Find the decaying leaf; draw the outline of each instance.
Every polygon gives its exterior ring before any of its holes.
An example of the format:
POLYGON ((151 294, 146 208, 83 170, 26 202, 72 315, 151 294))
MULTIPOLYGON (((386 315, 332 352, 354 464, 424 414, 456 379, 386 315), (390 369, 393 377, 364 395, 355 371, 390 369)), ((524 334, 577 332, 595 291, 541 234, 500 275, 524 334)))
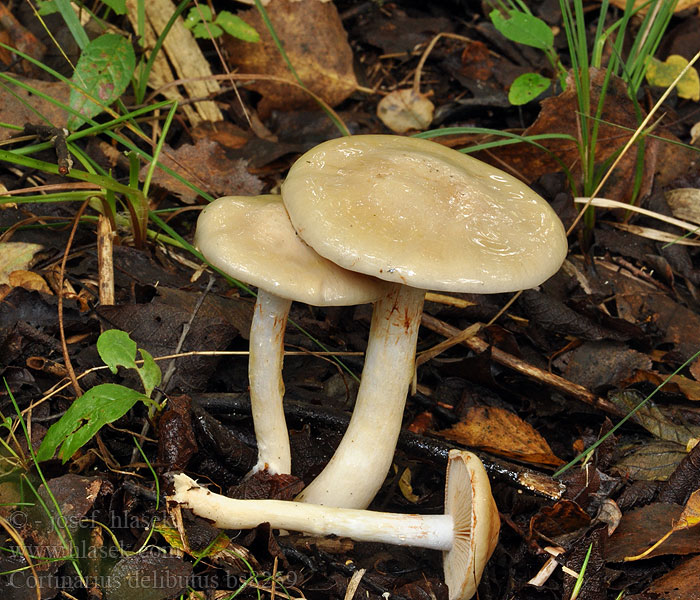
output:
MULTIPOLYGON (((654 503, 625 513, 616 532, 610 538, 606 548, 606 559, 611 562, 618 562, 623 561, 625 557, 639 554, 659 540, 679 519, 683 510, 682 506, 676 504, 654 503)), ((677 555, 695 554, 700 544, 700 528, 695 527, 679 531, 673 535, 663 544, 655 548, 648 557, 679 554, 677 555)))
POLYGON ((657 579, 645 590, 644 594, 650 597, 662 598, 665 600, 698 600, 700 597, 700 556, 695 556, 682 563, 661 577, 657 579))
POLYGON ((28 290, 35 290, 43 293, 52 294, 52 292, 44 278, 40 275, 31 271, 25 270, 15 270, 10 273, 8 279, 9 285, 13 287, 22 287, 28 290))
POLYGON ((416 92, 411 88, 391 92, 380 101, 377 107, 377 115, 388 128, 397 133, 405 133, 412 130, 426 130, 432 121, 435 107, 426 95, 416 92))
MULTIPOLYGON (((575 142, 565 139, 543 139, 537 142, 548 149, 549 153, 528 144, 518 144, 498 149, 499 161, 510 166, 513 170, 531 183, 544 174, 562 171, 562 164, 571 170, 576 180, 581 178, 581 158, 575 142)), ((601 164, 608 160, 626 144, 638 124, 634 107, 627 93, 623 80, 612 76, 608 85, 598 130, 595 158, 596 164, 601 164)), ((570 76, 567 89, 557 96, 541 101, 541 111, 535 122, 525 130, 524 135, 550 134, 554 133, 567 134, 578 139, 579 133, 578 113, 579 109, 574 82, 570 76)), ((601 193, 607 197, 623 201, 628 199, 632 188, 628 183, 633 179, 636 160, 636 146, 629 150, 617 165, 601 193)), ((591 106, 597 106, 605 78, 605 71, 591 68, 591 106)), ((653 144, 647 143, 645 149, 645 186, 649 186, 654 169, 655 155, 652 151, 653 144)))
POLYGON ((449 429, 440 431, 440 435, 468 446, 485 450, 494 454, 513 458, 534 464, 554 466, 561 466, 564 461, 554 455, 550 447, 541 435, 530 425, 511 412, 502 408, 482 407, 471 408, 460 422, 449 429))
MULTIPOLYGON (((0 284, 6 284, 10 283, 9 277, 14 271, 27 269, 30 266, 35 256, 43 247, 40 244, 20 242, 2 242, 0 245, 0 284)), ((13 287, 18 285, 14 282, 13 287)))
MULTIPOLYGON (((187 144, 161 155, 159 162, 179 174, 185 179, 193 183, 216 197, 227 195, 255 195, 261 193, 262 185, 260 179, 248 171, 246 159, 229 159, 221 146, 214 141, 202 139, 193 145, 187 144)), ((184 203, 192 203, 197 199, 197 193, 176 178, 156 168, 152 182, 179 196, 184 203)), ((144 177, 149 166, 144 166, 139 176, 144 177)))
POLYGON ((675 217, 684 220, 700 224, 700 189, 696 188, 679 188, 665 192, 665 198, 675 217))
MULTIPOLYGON (((670 441, 685 447, 690 439, 700 437, 700 427, 691 424, 685 425, 676 424, 664 414, 652 399, 648 399, 641 408, 640 407, 630 419, 639 424, 659 439, 670 441)), ((644 400, 644 396, 636 390, 629 389, 611 393, 608 398, 624 412, 628 412, 636 408, 644 400)))
MULTIPOLYGON (((268 16, 296 72, 307 87, 332 106, 339 104, 355 90, 357 85, 352 64, 353 59, 346 33, 334 4, 315 1, 293 2, 289 0, 274 0, 267 9, 268 16)), ((253 8, 238 15, 261 35, 261 41, 255 44, 243 42, 229 36, 224 36, 224 43, 232 63, 238 67, 241 73, 262 74, 293 80, 292 76, 257 9, 253 8)), ((249 85, 264 97, 258 107, 262 115, 274 109, 288 110, 316 105, 312 97, 299 87, 267 81, 261 79, 249 85)))
POLYGON ((643 444, 635 443, 629 448, 629 452, 613 466, 613 470, 627 479, 643 481, 666 481, 686 455, 685 447, 673 442, 661 440, 647 440, 643 444))
POLYGON ((632 561, 639 560, 648 556, 657 548, 667 540, 673 533, 696 526, 700 521, 700 490, 696 490, 689 498, 678 520, 674 521, 670 529, 658 540, 651 546, 643 552, 637 555, 625 557, 625 561, 632 561))
POLYGON ((589 525, 591 521, 590 516, 577 504, 570 500, 561 500, 552 506, 544 506, 530 521, 530 533, 542 535, 549 539, 556 540, 561 536, 578 530, 589 525))
MULTIPOLYGON (((68 84, 61 82, 51 82, 36 80, 24 79, 17 77, 18 86, 6 81, 0 89, 0 121, 21 127, 27 122, 34 123, 40 122, 36 114, 40 114, 55 127, 65 127, 67 120, 67 111, 56 104, 54 100, 67 105, 69 100, 70 88, 68 84), (26 90, 18 84, 30 86, 32 92, 26 90)), ((5 140, 17 134, 15 130, 8 128, 0 128, 0 140, 5 140)))
MULTIPOLYGON (((663 62, 653 57, 650 59, 645 76, 649 84, 653 86, 666 87, 670 86, 676 78, 687 65, 689 61, 680 55, 671 55, 663 62)), ((700 79, 697 71, 694 67, 690 67, 678 82, 676 88, 677 94, 680 98, 684 98, 696 101, 700 100, 700 79)))

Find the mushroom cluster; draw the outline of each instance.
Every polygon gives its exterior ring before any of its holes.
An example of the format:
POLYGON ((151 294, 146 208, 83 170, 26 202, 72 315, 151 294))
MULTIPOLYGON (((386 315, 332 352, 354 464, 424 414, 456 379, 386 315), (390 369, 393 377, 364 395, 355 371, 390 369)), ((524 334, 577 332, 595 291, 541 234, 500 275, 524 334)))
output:
POLYGON ((441 515, 398 514, 356 509, 344 509, 304 503, 273 500, 239 500, 216 494, 201 486, 184 474, 174 475, 174 493, 170 499, 191 510, 197 515, 212 521, 215 526, 225 529, 249 529, 266 522, 274 528, 298 531, 314 535, 336 535, 360 541, 369 541, 439 550, 443 552, 443 569, 450 600, 469 600, 475 593, 485 566, 497 543, 500 524, 499 515, 492 497, 488 477, 479 458, 466 451, 452 450, 448 459, 445 495, 445 513, 441 515))
POLYGON ((515 177, 464 154, 428 140, 389 135, 357 135, 326 141, 304 154, 293 165, 282 187, 282 197, 297 234, 320 255, 347 269, 394 283, 388 294, 375 303, 361 383, 351 420, 338 448, 320 475, 303 490, 298 500, 333 506, 366 508, 379 490, 391 465, 400 429, 407 391, 413 375, 417 333, 426 290, 483 293, 510 292, 537 286, 556 272, 566 256, 567 242, 563 225, 548 203, 515 177))
POLYGON ((204 209, 197 226, 196 244, 210 262, 230 275, 259 287, 251 331, 249 373, 255 430, 259 448, 259 467, 283 474, 290 471, 289 443, 282 407, 282 339, 291 299, 318 305, 375 303, 361 382, 350 424, 336 451, 320 475, 305 488, 295 502, 236 500, 213 494, 184 475, 176 475, 174 500, 225 528, 249 528, 266 521, 278 528, 433 548, 445 551, 445 575, 452 600, 471 599, 498 536, 498 515, 485 471, 478 458, 467 452, 452 452, 449 456, 445 516, 396 515, 365 510, 381 486, 390 467, 401 426, 408 387, 413 376, 417 335, 426 290, 484 293, 516 291, 537 286, 556 272, 566 256, 566 234, 552 207, 521 182, 507 174, 459 152, 427 140, 388 135, 358 135, 324 142, 300 157, 291 168, 279 196, 221 198, 204 209))

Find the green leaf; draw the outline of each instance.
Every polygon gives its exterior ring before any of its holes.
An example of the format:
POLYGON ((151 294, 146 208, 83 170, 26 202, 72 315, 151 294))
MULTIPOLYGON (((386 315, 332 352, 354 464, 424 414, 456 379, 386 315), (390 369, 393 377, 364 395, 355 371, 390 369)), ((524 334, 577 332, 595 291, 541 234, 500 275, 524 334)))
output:
POLYGON ((516 106, 526 104, 548 89, 551 84, 551 80, 536 73, 525 73, 516 78, 511 85, 509 90, 508 99, 511 104, 516 106))
POLYGON ((60 419, 49 428, 37 453, 37 461, 49 460, 54 454, 58 446, 62 444, 60 455, 63 463, 67 462, 73 454, 93 437, 103 426, 120 418, 139 401, 150 402, 149 398, 134 390, 120 385, 107 383, 93 387, 77 399, 73 403, 60 419))
POLYGON ((68 128, 73 130, 82 125, 86 118, 94 117, 120 97, 129 84, 135 68, 135 55, 131 45, 124 37, 114 34, 104 34, 89 43, 81 55, 71 80, 78 89, 71 89, 69 103, 71 107, 81 113, 85 118, 77 117, 73 115, 68 119, 68 128), (96 99, 100 104, 90 99, 88 95, 96 99))
POLYGON ((137 344, 129 336, 126 332, 116 329, 111 329, 103 332, 99 337, 97 343, 97 349, 100 356, 103 361, 110 369, 116 375, 118 366, 137 369, 136 360, 137 344))
POLYGON ((494 9, 489 15, 495 28, 508 39, 515 42, 540 49, 545 50, 552 47, 554 38, 553 33, 549 26, 542 20, 532 15, 514 10, 508 10, 509 19, 505 19, 500 11, 494 9))
POLYGON ((53 0, 40 0, 37 4, 38 8, 37 13, 42 16, 46 16, 57 13, 59 9, 58 8, 53 0))
POLYGON ((199 23, 195 25, 192 29, 193 34, 195 38, 202 39, 211 39, 216 38, 222 35, 223 31, 220 27, 213 23, 208 22, 206 23, 199 23))
POLYGON ((103 3, 113 10, 116 14, 121 15, 126 14, 126 0, 102 0, 103 3))
POLYGON ((250 25, 237 16, 228 11, 222 11, 218 13, 215 23, 230 35, 244 41, 253 42, 260 42, 260 37, 256 30, 250 25))
POLYGON ((137 368, 145 390, 145 394, 150 397, 155 387, 160 385, 162 376, 161 370, 156 363, 151 355, 145 349, 140 349, 140 353, 144 361, 142 366, 137 368))
POLYGON ((196 24, 206 21, 210 22, 212 18, 212 13, 210 8, 206 5, 200 5, 191 8, 188 12, 187 16, 184 21, 185 28, 191 29, 194 28, 196 24))

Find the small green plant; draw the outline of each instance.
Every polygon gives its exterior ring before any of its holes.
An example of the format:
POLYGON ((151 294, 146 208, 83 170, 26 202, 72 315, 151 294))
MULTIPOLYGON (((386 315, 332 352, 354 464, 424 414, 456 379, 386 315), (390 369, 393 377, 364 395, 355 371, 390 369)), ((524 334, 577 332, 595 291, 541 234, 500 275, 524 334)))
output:
MULTIPOLYGON (((604 45, 616 34, 613 43, 613 53, 607 68, 613 73, 620 75, 627 84, 630 96, 634 97, 643 80, 650 61, 658 46, 671 18, 676 1, 666 2, 659 0, 649 0, 645 5, 649 9, 640 26, 641 33, 635 37, 624 62, 622 56, 623 43, 630 18, 639 12, 640 7, 635 8, 633 0, 628 0, 621 17, 606 29, 605 24, 609 6, 609 0, 602 1, 597 18, 598 22, 593 39, 589 58, 588 39, 582 0, 560 0, 564 28, 575 78, 587 76, 576 72, 578 68, 601 67, 604 45)), ((495 28, 508 40, 542 50, 555 71, 555 77, 562 89, 566 88, 567 71, 556 52, 552 30, 545 22, 533 15, 523 0, 507 0, 507 5, 499 0, 500 8, 492 10, 489 16, 495 28)), ((553 84, 554 80, 536 73, 526 73, 515 79, 509 91, 509 101, 514 105, 524 104, 535 98, 553 84)))
POLYGON ((138 349, 136 344, 125 331, 109 330, 102 333, 97 342, 97 349, 101 359, 115 375, 119 366, 136 370, 145 391, 140 392, 119 384, 107 383, 95 386, 76 399, 60 419, 50 427, 35 457, 38 462, 51 459, 60 445, 59 456, 65 464, 73 454, 91 439, 103 426, 120 418, 139 401, 150 406, 155 404, 151 399, 152 392, 161 382, 161 371, 150 354, 143 349, 138 349), (142 363, 139 367, 136 359, 137 351, 141 354, 142 363))
POLYGON ((184 23, 186 28, 190 29, 196 38, 207 39, 220 37, 225 32, 234 37, 249 42, 259 42, 260 38, 256 30, 242 19, 228 11, 219 11, 214 19, 210 6, 202 4, 191 8, 188 13, 184 23))
MULTIPOLYGON (((554 46, 554 36, 550 27, 543 21, 532 14, 527 6, 520 0, 511 1, 508 7, 492 10, 489 16, 495 28, 505 37, 514 42, 542 50, 556 72, 561 87, 565 89, 567 72, 561 62, 554 46)), ((508 101, 514 105, 522 105, 534 99, 552 85, 552 80, 537 73, 525 73, 514 80, 509 91, 508 101)))

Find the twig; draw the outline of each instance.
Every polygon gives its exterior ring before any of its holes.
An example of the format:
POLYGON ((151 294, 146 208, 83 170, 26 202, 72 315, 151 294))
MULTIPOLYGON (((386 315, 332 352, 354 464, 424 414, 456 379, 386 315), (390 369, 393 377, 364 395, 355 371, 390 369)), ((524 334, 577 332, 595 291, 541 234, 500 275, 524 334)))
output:
POLYGON ((59 330, 65 366, 72 384, 76 396, 82 395, 82 391, 78 383, 70 358, 65 335, 63 315, 63 284, 67 260, 72 243, 81 217, 88 204, 89 199, 86 199, 81 205, 75 217, 62 259, 58 277, 58 312, 59 330))
MULTIPOLYGON (((488 344, 477 336, 473 336, 463 340, 462 344, 479 353, 490 350, 492 358, 497 362, 531 378, 550 386, 585 403, 617 416, 624 416, 625 413, 610 402, 593 394, 586 388, 561 377, 529 364, 514 356, 488 344)), ((447 337, 451 337, 459 334, 461 330, 424 313, 422 319, 422 324, 429 329, 447 337)))

